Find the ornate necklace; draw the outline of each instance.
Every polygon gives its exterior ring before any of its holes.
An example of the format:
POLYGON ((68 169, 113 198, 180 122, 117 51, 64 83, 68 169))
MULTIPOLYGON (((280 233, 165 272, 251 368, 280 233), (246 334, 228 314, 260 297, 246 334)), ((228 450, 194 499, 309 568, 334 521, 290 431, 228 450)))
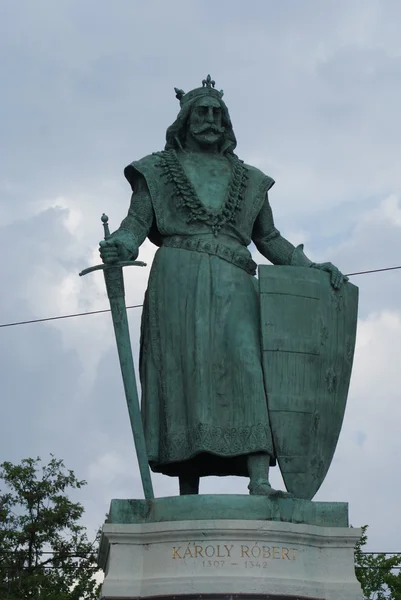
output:
POLYGON ((198 221, 202 222, 210 226, 216 237, 223 226, 235 220, 236 214, 241 208, 241 203, 245 196, 245 192, 248 178, 247 169, 237 157, 228 155, 228 157, 232 165, 232 174, 224 204, 218 212, 205 207, 200 200, 193 185, 187 176, 178 158, 175 150, 167 150, 160 153, 161 162, 160 165, 163 170, 163 175, 168 181, 173 183, 175 187, 178 208, 186 210, 189 214, 187 220, 188 224, 198 221))

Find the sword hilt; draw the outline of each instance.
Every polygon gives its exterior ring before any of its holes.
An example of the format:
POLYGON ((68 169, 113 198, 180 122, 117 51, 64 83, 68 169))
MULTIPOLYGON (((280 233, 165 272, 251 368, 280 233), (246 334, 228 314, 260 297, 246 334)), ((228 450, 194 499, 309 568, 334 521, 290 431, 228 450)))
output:
MULTIPOLYGON (((78 276, 83 276, 89 273, 94 271, 101 270, 105 271, 114 268, 121 268, 127 266, 138 266, 143 267, 147 266, 145 262, 139 261, 119 261, 119 262, 108 264, 102 264, 87 268, 80 272, 78 276)), ((104 241, 100 241, 100 245, 106 245, 105 241, 111 236, 108 223, 108 216, 103 212, 101 219, 103 224, 104 232, 104 241)))

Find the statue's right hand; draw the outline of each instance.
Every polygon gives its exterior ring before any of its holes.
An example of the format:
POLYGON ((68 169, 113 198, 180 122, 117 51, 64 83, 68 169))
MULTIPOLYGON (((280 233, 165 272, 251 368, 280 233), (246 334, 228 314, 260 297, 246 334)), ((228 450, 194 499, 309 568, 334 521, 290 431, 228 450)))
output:
POLYGON ((106 264, 112 264, 124 259, 124 248, 119 240, 113 239, 109 239, 100 241, 99 246, 99 250, 102 261, 106 264))

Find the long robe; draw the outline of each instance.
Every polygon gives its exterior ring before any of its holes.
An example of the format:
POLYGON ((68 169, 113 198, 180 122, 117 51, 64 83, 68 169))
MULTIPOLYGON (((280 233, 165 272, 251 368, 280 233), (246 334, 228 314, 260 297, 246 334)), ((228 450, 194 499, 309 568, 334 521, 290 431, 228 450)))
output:
POLYGON ((130 209, 119 230, 113 234, 135 258, 146 236, 160 247, 155 255, 145 297, 141 331, 140 374, 142 393, 141 407, 150 465, 153 471, 175 476, 190 471, 199 475, 248 475, 246 456, 258 452, 269 454, 274 464, 274 452, 265 391, 261 357, 259 301, 253 261, 247 248, 253 239, 260 252, 275 264, 291 264, 295 248, 280 235, 274 224, 267 194, 274 181, 260 171, 231 156, 232 180, 227 193, 227 201, 218 213, 206 211, 179 164, 175 151, 167 151, 148 156, 126 167, 125 174, 133 189, 130 209))

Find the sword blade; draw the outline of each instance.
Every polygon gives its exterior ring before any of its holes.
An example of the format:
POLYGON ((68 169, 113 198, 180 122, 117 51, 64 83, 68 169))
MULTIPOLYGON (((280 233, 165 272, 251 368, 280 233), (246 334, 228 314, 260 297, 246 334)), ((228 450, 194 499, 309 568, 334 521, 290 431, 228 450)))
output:
POLYGON ((153 488, 148 461, 145 437, 142 422, 134 366, 125 301, 124 286, 122 267, 104 269, 104 276, 111 309, 112 318, 124 388, 137 456, 145 498, 150 499, 154 498, 153 488))

